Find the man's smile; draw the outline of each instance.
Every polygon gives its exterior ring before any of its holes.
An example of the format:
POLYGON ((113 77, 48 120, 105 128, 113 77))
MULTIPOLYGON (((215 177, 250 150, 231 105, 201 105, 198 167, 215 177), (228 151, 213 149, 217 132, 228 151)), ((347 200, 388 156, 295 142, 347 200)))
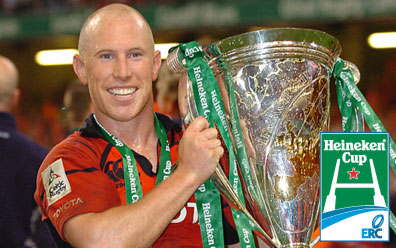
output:
POLYGON ((136 88, 110 88, 108 91, 113 94, 117 96, 128 96, 132 94, 136 91, 136 88))

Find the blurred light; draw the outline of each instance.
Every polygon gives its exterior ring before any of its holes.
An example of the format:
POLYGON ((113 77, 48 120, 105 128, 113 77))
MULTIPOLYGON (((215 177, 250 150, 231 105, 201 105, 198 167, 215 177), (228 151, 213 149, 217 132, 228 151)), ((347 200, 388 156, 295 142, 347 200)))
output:
POLYGON ((72 64, 73 60, 73 56, 79 52, 75 49, 61 49, 57 50, 43 50, 36 53, 35 58, 36 63, 43 66, 64 65, 72 64))
POLYGON ((161 53, 161 59, 166 59, 168 55, 168 50, 172 47, 176 46, 180 43, 158 43, 160 44, 155 44, 155 50, 159 50, 161 53))
POLYGON ((373 48, 378 49, 392 48, 396 48, 396 32, 383 32, 379 33, 374 33, 370 35, 369 36, 367 40, 368 40, 368 44, 373 48))
POLYGON ((261 30, 268 29, 272 27, 260 26, 251 26, 248 28, 248 32, 251 32, 261 30))
MULTIPOLYGON (((35 58, 36 63, 43 66, 66 65, 72 64, 73 62, 73 56, 79 52, 75 49, 59 49, 55 50, 43 50, 36 53, 35 58)), ((180 43, 162 43, 160 44, 155 44, 155 50, 159 50, 161 53, 161 57, 162 59, 166 59, 168 55, 168 50, 172 47, 176 46, 180 43)))

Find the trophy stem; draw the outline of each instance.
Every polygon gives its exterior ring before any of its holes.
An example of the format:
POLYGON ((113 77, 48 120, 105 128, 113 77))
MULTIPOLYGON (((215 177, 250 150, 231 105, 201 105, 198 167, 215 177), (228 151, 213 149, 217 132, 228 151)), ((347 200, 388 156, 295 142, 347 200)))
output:
POLYGON ((281 247, 283 248, 310 248, 310 246, 305 244, 289 244, 291 245, 283 246, 281 247))
POLYGON ((215 175, 211 177, 213 182, 223 195, 225 195, 224 199, 235 209, 245 214, 254 225, 256 230, 261 234, 270 245, 274 247, 279 247, 268 235, 260 225, 253 217, 248 210, 241 201, 233 189, 228 180, 224 172, 221 168, 220 163, 216 168, 215 175))

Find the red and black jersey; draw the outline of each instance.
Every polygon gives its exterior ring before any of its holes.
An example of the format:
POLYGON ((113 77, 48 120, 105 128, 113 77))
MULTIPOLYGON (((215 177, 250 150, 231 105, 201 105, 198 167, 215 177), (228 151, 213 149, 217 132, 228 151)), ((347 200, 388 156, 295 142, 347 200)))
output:
MULTIPOLYGON (((91 115, 80 129, 69 136, 63 141, 52 149, 44 161, 38 173, 35 199, 39 206, 43 215, 43 220, 49 219, 64 241, 63 225, 69 219, 80 214, 92 212, 99 212, 126 203, 123 163, 121 154, 114 146, 103 138, 97 125, 91 115)), ((194 194, 179 213, 169 225, 153 247, 202 247, 196 204, 194 194)), ((143 156, 133 151, 135 158, 141 184, 144 195, 155 186, 156 174, 152 172, 152 164, 143 156)), ((158 114, 158 118, 162 123, 167 133, 172 163, 176 162, 178 158, 178 147, 182 132, 181 128, 172 122, 168 117, 158 114)), ((229 229, 229 224, 225 220, 225 240, 229 243, 238 242, 235 230, 229 229)), ((160 155, 160 145, 158 141, 158 158, 160 155)), ((226 216, 230 216, 229 207, 226 216)))

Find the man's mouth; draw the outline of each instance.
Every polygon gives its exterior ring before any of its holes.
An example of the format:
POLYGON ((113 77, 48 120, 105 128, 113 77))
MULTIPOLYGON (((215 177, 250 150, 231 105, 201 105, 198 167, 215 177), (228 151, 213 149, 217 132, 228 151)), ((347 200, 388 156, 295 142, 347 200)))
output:
POLYGON ((128 96, 132 94, 136 91, 136 88, 110 88, 112 89, 107 90, 111 93, 117 96, 128 96))

